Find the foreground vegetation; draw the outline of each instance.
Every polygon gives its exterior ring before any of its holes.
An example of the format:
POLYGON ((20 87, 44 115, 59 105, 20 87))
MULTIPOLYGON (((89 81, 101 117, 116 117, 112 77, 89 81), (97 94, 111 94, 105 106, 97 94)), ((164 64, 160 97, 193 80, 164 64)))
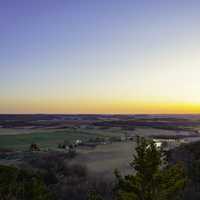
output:
POLYGON ((117 199, 120 200, 168 200, 175 199, 180 196, 180 192, 184 187, 186 179, 185 176, 184 171, 181 165, 177 164, 170 166, 166 163, 164 163, 164 156, 162 153, 162 151, 157 148, 154 142, 150 141, 151 142, 147 141, 143 138, 138 138, 138 146, 136 149, 136 155, 134 155, 134 159, 131 165, 135 170, 136 173, 123 177, 117 173, 117 177, 118 183, 116 189, 117 199))
POLYGON ((117 171, 115 172, 116 178, 114 182, 110 180, 106 180, 89 173, 85 167, 80 165, 70 165, 63 157, 51 156, 38 158, 34 160, 30 160, 29 165, 22 167, 24 169, 7 166, 1 166, 0 171, 0 199, 5 200, 9 200, 13 199, 18 200, 41 200, 45 199, 74 200, 98 200, 103 199, 108 200, 112 199, 121 200, 164 200, 182 198, 184 189, 186 182, 186 177, 183 168, 180 164, 176 164, 170 165, 165 162, 164 155, 161 150, 156 147, 155 143, 151 141, 147 141, 143 138, 138 138, 138 145, 131 165, 134 169, 132 174, 124 176, 117 171))
POLYGON ((194 143, 188 144, 177 148, 168 152, 168 157, 169 163, 170 161, 172 165, 177 162, 177 160, 181 161, 184 167, 184 169, 187 175, 187 182, 186 186, 184 190, 184 194, 183 199, 186 200, 190 199, 193 200, 199 200, 200 198, 200 142, 196 142, 194 143))
POLYGON ((33 171, 27 170, 18 169, 14 167, 6 166, 0 166, 0 199, 3 200, 27 200, 25 199, 34 200, 48 200, 53 199, 53 198, 52 194, 48 191, 48 189, 43 180, 40 174, 34 173, 33 171))

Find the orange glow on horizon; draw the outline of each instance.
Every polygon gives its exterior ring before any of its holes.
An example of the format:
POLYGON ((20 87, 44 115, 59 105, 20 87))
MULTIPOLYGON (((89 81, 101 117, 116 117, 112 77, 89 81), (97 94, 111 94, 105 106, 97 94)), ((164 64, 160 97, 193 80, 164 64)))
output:
POLYGON ((74 114, 200 114, 200 103, 176 102, 156 102, 134 101, 97 101, 89 101, 85 100, 79 101, 73 100, 75 101, 59 100, 45 100, 41 101, 32 101, 27 102, 23 101, 19 102, 1 102, 0 104, 1 106, 0 113, 51 113, 74 114))

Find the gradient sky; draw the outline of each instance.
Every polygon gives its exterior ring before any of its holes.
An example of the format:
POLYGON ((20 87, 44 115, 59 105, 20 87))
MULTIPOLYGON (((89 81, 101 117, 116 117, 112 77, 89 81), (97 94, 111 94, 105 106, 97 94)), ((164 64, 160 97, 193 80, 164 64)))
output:
POLYGON ((196 0, 72 0, 0 0, 0 113, 200 113, 200 1, 196 0))

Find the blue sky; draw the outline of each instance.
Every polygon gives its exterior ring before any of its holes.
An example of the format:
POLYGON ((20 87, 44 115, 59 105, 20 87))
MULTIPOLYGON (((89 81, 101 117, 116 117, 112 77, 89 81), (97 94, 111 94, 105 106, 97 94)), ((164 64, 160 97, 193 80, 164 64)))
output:
MULTIPOLYGON (((200 47, 200 30, 199 26, 200 16, 200 2, 195 0, 171 0, 165 1, 157 0, 39 0, 0 0, 0 113, 7 113, 87 113, 112 113, 169 112, 181 112, 168 104, 187 105, 195 104, 197 110, 200 99, 200 83, 198 75, 200 71, 199 51, 200 47), (163 105, 158 109, 156 104, 163 105)), ((190 112, 189 108, 185 111, 190 112)))

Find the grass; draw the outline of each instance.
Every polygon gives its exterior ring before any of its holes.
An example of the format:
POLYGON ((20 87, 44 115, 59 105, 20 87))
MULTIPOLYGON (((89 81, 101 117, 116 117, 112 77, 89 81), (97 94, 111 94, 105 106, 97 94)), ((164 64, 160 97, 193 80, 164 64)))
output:
POLYGON ((85 140, 86 140, 90 137, 93 137, 85 134, 77 133, 62 131, 56 131, 54 132, 37 132, 29 134, 13 135, 4 135, 0 136, 0 147, 3 148, 9 148, 18 150, 23 150, 28 149, 31 143, 36 143, 42 148, 53 148, 57 147, 58 144, 64 142, 64 140, 71 141, 78 139, 85 140))
POLYGON ((116 135, 116 133, 107 131, 106 132, 101 130, 91 130, 79 128, 77 129, 71 129, 51 130, 53 129, 47 130, 48 129, 42 130, 25 130, 13 129, 8 130, 7 134, 2 134, 5 130, 1 129, 0 132, 0 148, 3 149, 23 150, 27 150, 29 147, 31 143, 36 143, 38 144, 40 148, 55 148, 57 147, 59 143, 64 143, 62 142, 67 141, 72 142, 78 139, 83 141, 87 141, 89 139, 97 137, 103 137, 103 138, 112 136, 116 135), (15 133, 16 130, 16 135, 15 133))
MULTIPOLYGON (((111 128, 104 130, 96 128, 84 128, 78 127, 74 128, 56 129, 6 129, 0 128, 0 149, 23 150, 28 150, 31 143, 38 143, 39 147, 44 149, 48 148, 52 149, 57 148, 58 144, 62 143, 66 140, 67 141, 72 142, 78 139, 84 141, 98 137, 105 138, 116 136, 123 136, 126 131, 125 131, 120 128, 111 128)), ((142 128, 138 128, 133 131, 127 131, 131 134, 137 134, 142 136, 159 135, 169 135, 186 134, 184 131, 179 133, 174 130, 167 130, 143 127, 142 128)))

